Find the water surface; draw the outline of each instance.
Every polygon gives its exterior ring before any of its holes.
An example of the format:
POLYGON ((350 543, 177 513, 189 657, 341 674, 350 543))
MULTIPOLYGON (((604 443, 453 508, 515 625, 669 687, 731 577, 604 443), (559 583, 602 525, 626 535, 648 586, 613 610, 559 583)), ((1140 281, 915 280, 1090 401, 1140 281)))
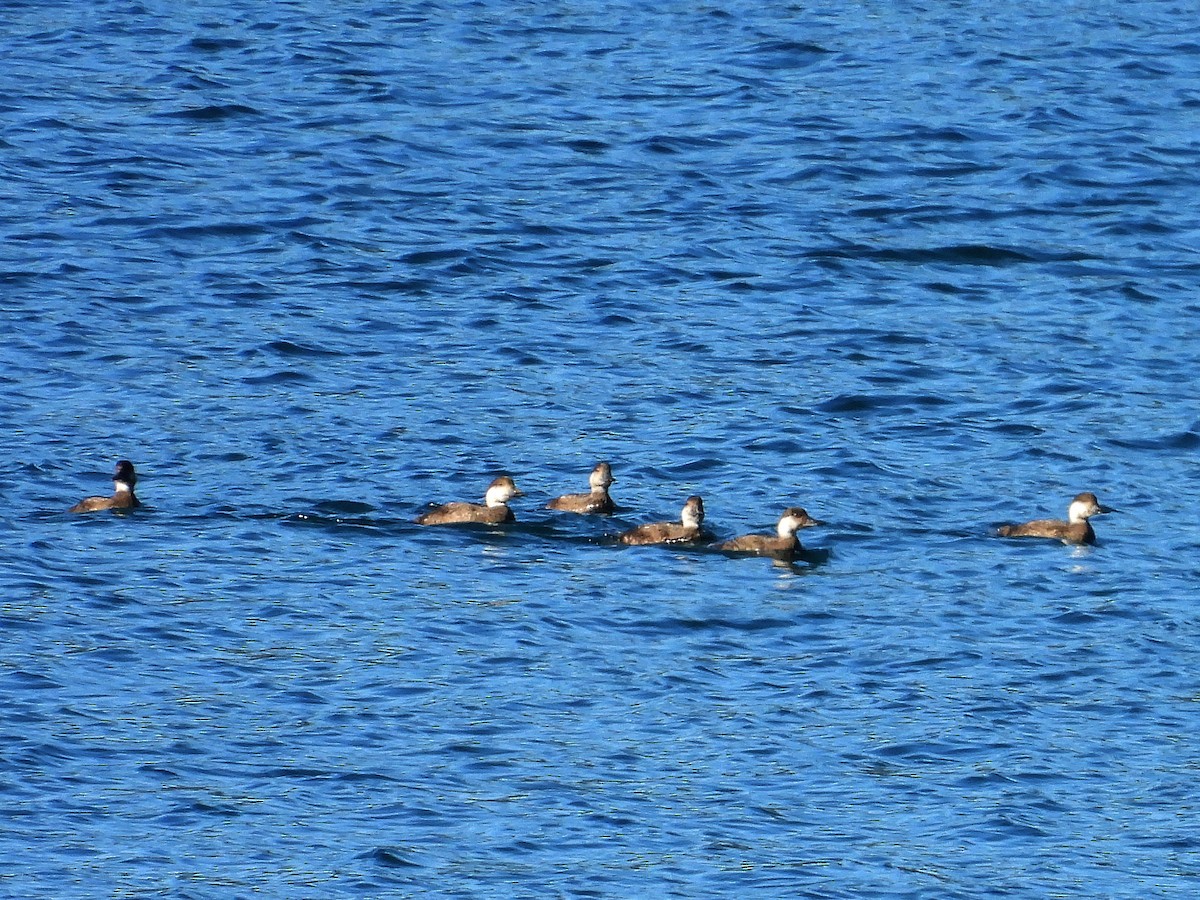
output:
POLYGON ((1082 6, 657 4, 329 4, 302 1, 254 7, 147 3, 9 4, 0 15, 0 317, 0 451, 10 470, 3 484, 0 677, 0 894, 112 897, 1194 897, 1200 865, 1193 818, 1197 649, 1196 408, 1200 90, 1189 8, 1150 0, 1082 6), (606 539, 635 523, 673 517, 689 494, 702 493, 715 537, 770 530, 782 508, 798 503, 829 524, 802 534, 814 552, 793 567, 691 549, 619 548, 606 539), (431 501, 475 498, 503 470, 524 489, 511 528, 419 529, 411 520, 431 501), (1084 489, 1119 511, 1096 521, 1096 548, 996 539, 999 522, 1057 515, 1084 489), (613 462, 619 514, 586 520, 540 509, 550 496, 582 489, 596 459, 613 462), (103 492, 117 458, 135 460, 144 507, 131 514, 66 515, 80 496, 103 492))

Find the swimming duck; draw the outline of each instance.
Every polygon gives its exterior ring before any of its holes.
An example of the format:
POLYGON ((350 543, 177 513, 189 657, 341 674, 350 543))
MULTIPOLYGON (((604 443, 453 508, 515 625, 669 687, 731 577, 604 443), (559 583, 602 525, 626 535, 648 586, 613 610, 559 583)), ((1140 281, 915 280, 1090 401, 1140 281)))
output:
POLYGON ((1096 495, 1090 492, 1085 492, 1077 495, 1070 504, 1068 511, 1068 521, 1054 520, 1036 520, 1021 524, 1002 525, 998 530, 999 536, 1018 537, 1040 537, 1057 539, 1068 544, 1091 544, 1095 542, 1095 534, 1088 520, 1091 516, 1112 511, 1099 504, 1096 495))
POLYGON ((800 528, 824 524, 809 516, 805 509, 798 507, 792 507, 784 510, 778 522, 776 535, 749 534, 716 544, 713 548, 723 552, 753 554, 783 559, 792 559, 804 549, 796 534, 800 528))
POLYGON ((415 521, 421 525, 436 525, 466 523, 500 524, 515 521, 515 517, 507 505, 509 500, 522 494, 511 477, 505 475, 497 478, 490 484, 485 494, 485 504, 477 504, 465 502, 452 502, 441 505, 419 516, 415 521))
POLYGON ((617 538, 619 542, 629 545, 643 545, 690 542, 697 540, 700 536, 705 513, 701 496, 693 496, 688 498, 681 510, 681 522, 660 522, 641 525, 622 533, 617 538))
POLYGON ((70 508, 69 512, 76 513, 102 510, 135 508, 141 505, 134 492, 137 479, 133 464, 128 460, 119 460, 116 465, 113 476, 114 494, 110 497, 101 497, 97 496, 85 498, 70 508))
POLYGON ((582 514, 611 514, 615 508, 607 488, 615 481, 612 475, 610 464, 606 462, 598 462, 589 476, 590 493, 578 493, 559 496, 548 503, 545 508, 582 514))

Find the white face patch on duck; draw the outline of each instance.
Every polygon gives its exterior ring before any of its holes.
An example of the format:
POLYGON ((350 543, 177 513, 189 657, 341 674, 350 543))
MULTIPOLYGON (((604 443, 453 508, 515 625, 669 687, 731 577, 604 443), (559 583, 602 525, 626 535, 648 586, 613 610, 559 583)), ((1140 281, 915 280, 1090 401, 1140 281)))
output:
POLYGON ((686 526, 694 528, 699 528, 704 519, 704 511, 702 501, 697 497, 688 500, 681 513, 681 522, 686 526))
POLYGON ((593 471, 589 477, 589 485, 593 491, 602 490, 610 486, 614 480, 612 477, 610 468, 603 465, 598 465, 593 471))
POLYGON ((499 479, 488 488, 485 497, 485 504, 490 507, 505 505, 511 498, 520 494, 514 483, 511 479, 499 479))
POLYGON ((777 528, 777 533, 779 537, 785 538, 794 537, 797 532, 802 526, 801 520, 795 516, 788 515, 780 518, 777 528))

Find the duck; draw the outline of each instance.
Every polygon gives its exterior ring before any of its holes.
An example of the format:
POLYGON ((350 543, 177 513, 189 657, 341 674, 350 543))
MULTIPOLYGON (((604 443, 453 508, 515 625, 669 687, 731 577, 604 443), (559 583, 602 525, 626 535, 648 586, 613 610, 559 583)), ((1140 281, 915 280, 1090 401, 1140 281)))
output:
POLYGON ((491 482, 485 493, 484 504, 479 504, 457 501, 440 505, 417 517, 415 522, 420 525, 437 525, 467 523, 502 524, 515 521, 515 516, 507 504, 509 500, 522 494, 511 477, 507 475, 502 475, 491 482))
POLYGON ((615 482, 609 462, 601 461, 596 464, 589 476, 590 493, 578 493, 562 495, 550 501, 545 508, 581 514, 595 514, 608 515, 614 511, 614 503, 608 492, 609 486, 615 482))
POLYGON ((800 554, 803 548, 797 534, 800 528, 819 525, 824 523, 811 517, 803 507, 791 507, 784 510, 778 521, 776 535, 749 534, 718 543, 712 548, 722 552, 766 556, 781 559, 791 559, 800 554))
POLYGON ((645 545, 683 543, 696 541, 700 537, 704 514, 703 502, 701 496, 690 496, 681 510, 680 522, 658 522, 641 525, 620 534, 617 539, 620 543, 628 545, 645 545))
POLYGON ((128 460, 120 460, 116 464, 113 476, 114 494, 110 497, 93 496, 85 498, 70 508, 69 513, 79 513, 115 509, 129 509, 142 506, 134 492, 137 479, 133 464, 128 460))
POLYGON ((1066 544, 1093 544, 1095 540, 1095 533, 1088 519, 1095 515, 1113 511, 1100 505, 1095 493, 1085 492, 1077 495, 1068 506, 1068 521, 1047 519, 1030 521, 1022 524, 1009 524, 998 527, 998 535, 1008 537, 1038 537, 1056 539, 1066 544))

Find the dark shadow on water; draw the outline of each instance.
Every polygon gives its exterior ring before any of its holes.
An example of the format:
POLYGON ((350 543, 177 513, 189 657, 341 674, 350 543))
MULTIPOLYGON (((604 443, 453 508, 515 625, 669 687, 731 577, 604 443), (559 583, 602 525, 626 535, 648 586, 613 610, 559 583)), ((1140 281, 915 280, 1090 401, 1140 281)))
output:
MULTIPOLYGON (((607 516, 552 513, 544 518, 500 524, 456 523, 435 526, 417 525, 414 515, 397 516, 379 515, 374 505, 357 501, 315 500, 306 511, 241 511, 229 506, 217 507, 204 514, 178 518, 174 521, 211 522, 215 520, 254 522, 277 522, 283 527, 342 533, 356 532, 397 539, 416 537, 497 545, 525 540, 548 545, 603 548, 614 550, 684 554, 700 557, 724 557, 731 562, 753 560, 770 563, 773 567, 796 575, 811 574, 829 562, 833 554, 829 548, 805 548, 793 559, 780 559, 761 554, 724 552, 716 548, 717 535, 706 530, 697 541, 632 546, 619 543, 619 535, 633 525, 607 516)), ((143 508, 135 511, 140 517, 143 508)))
POLYGON ((396 848, 380 847, 365 853, 360 854, 358 858, 368 860, 386 868, 419 868, 421 864, 411 859, 409 854, 396 848))
POLYGON ((767 554, 728 552, 711 545, 703 549, 715 555, 723 556, 732 561, 769 561, 774 568, 786 570, 798 575, 811 573, 828 562, 832 556, 832 551, 825 548, 804 548, 796 555, 790 558, 779 558, 767 554))
POLYGON ((619 536, 626 528, 625 523, 616 523, 608 516, 552 515, 544 519, 497 524, 460 523, 432 526, 417 525, 413 517, 396 517, 356 514, 375 510, 368 504, 345 501, 322 501, 307 512, 263 512, 229 517, 256 520, 274 520, 287 527, 306 528, 329 531, 358 530, 399 537, 404 535, 457 536, 453 539, 487 544, 507 544, 513 540, 530 539, 536 542, 566 546, 606 548, 622 551, 661 552, 725 558, 731 561, 765 561, 777 568, 797 574, 809 574, 828 563, 833 556, 829 548, 804 548, 795 558, 783 559, 761 554, 725 552, 716 548, 717 535, 707 531, 696 541, 631 546, 620 543, 619 536))

